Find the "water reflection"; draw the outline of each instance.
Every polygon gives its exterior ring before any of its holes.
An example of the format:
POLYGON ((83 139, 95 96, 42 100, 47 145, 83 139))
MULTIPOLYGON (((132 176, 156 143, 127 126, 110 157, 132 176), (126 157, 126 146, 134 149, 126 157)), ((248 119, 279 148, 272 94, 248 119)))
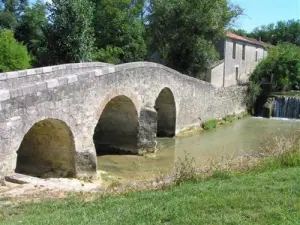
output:
POLYGON ((176 159, 184 157, 186 153, 195 158, 196 162, 199 166, 207 164, 211 160, 217 161, 221 159, 255 151, 259 151, 261 143, 271 139, 275 136, 285 136, 290 134, 294 131, 300 131, 300 122, 292 120, 282 120, 255 118, 246 118, 210 131, 192 133, 188 135, 174 138, 168 138, 158 139, 158 147, 160 150, 154 155, 150 155, 146 157, 142 157, 129 155, 107 155, 98 157, 98 166, 100 170, 107 172, 107 177, 111 176, 121 180, 137 180, 151 177, 161 172, 167 172, 171 170, 176 159))

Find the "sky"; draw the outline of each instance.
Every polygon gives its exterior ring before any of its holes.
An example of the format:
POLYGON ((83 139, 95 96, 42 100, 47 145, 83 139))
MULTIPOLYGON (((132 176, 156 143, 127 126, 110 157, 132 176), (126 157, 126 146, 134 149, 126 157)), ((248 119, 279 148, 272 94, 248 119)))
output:
POLYGON ((262 25, 266 25, 271 23, 275 23, 281 20, 288 20, 292 19, 299 20, 300 18, 300 0, 231 0, 231 2, 240 6, 244 11, 243 15, 236 21, 235 25, 237 29, 243 29, 247 31, 251 31, 255 28, 262 25))

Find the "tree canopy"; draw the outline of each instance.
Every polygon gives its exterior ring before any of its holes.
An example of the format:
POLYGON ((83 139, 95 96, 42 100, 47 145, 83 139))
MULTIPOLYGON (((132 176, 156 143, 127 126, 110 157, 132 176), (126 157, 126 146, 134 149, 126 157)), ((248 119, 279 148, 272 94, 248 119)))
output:
POLYGON ((240 15, 242 11, 240 7, 230 4, 225 0, 192 0, 188 1, 176 0, 151 0, 150 4, 149 27, 152 39, 152 45, 153 49, 159 52, 166 64, 175 69, 193 76, 207 68, 210 64, 218 58, 214 43, 225 36, 225 30, 236 17, 240 15))
POLYGON ((256 83, 259 84, 267 82, 270 82, 272 86, 272 91, 279 91, 300 90, 300 47, 290 43, 284 43, 270 49, 268 55, 265 59, 261 61, 251 76, 251 80, 256 83))

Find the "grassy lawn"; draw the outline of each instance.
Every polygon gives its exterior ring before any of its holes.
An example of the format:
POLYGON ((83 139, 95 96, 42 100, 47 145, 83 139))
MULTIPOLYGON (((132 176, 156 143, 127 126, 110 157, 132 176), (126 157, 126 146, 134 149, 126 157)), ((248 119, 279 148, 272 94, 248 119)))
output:
POLYGON ((147 191, 130 193, 119 196, 112 196, 99 198, 90 202, 84 201, 83 197, 72 197, 65 200, 50 201, 37 204, 28 204, 10 208, 0 209, 0 224, 96 224, 176 224, 180 225, 191 224, 283 224, 300 224, 300 167, 280 169, 261 173, 254 172, 225 179, 212 179, 205 181, 189 182, 161 191, 147 191))

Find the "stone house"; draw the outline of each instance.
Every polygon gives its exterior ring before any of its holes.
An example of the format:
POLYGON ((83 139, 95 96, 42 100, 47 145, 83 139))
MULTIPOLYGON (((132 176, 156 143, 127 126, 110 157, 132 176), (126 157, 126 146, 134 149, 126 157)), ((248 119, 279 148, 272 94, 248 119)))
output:
POLYGON ((216 87, 226 87, 235 85, 247 82, 248 78, 251 73, 255 68, 260 60, 264 58, 267 54, 266 43, 259 41, 255 39, 243 37, 230 32, 228 32, 225 39, 216 44, 216 48, 220 55, 220 61, 213 64, 209 70, 205 72, 204 79, 212 84, 216 87))

